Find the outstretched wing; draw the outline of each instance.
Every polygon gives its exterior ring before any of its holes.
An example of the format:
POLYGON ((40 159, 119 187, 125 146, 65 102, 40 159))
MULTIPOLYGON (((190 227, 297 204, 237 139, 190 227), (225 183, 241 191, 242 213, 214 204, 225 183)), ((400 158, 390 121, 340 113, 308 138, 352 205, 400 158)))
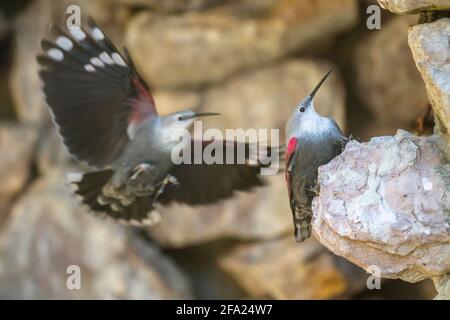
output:
MULTIPOLYGON (((260 155, 271 157, 278 152, 276 159, 278 162, 281 158, 280 150, 276 147, 271 147, 265 146, 263 152, 255 153, 258 150, 251 148, 251 144, 231 141, 216 141, 213 142, 222 146, 223 160, 228 158, 233 159, 232 164, 227 164, 224 160, 224 164, 195 164, 194 159, 194 152, 191 152, 191 164, 185 164, 175 165, 169 173, 175 177, 180 184, 178 188, 173 187, 167 188, 158 201, 163 204, 167 204, 173 201, 192 205, 207 204, 231 197, 235 191, 248 191, 255 187, 262 186, 266 183, 260 175, 261 168, 271 164, 262 164, 260 155), (244 150, 242 163, 239 164, 238 153, 244 150)), ((192 141, 191 146, 191 151, 196 149, 196 143, 203 155, 204 148, 211 147, 212 141, 192 141)))
POLYGON ((72 28, 65 32, 57 27, 52 27, 53 41, 42 40, 41 44, 44 52, 36 58, 41 66, 40 76, 44 84, 43 88, 47 101, 67 148, 76 158, 96 167, 105 167, 121 154, 126 144, 133 138, 133 132, 137 125, 156 114, 155 104, 146 84, 136 71, 128 54, 126 58, 122 56, 102 30, 90 18, 89 23, 89 32, 82 28, 72 28))

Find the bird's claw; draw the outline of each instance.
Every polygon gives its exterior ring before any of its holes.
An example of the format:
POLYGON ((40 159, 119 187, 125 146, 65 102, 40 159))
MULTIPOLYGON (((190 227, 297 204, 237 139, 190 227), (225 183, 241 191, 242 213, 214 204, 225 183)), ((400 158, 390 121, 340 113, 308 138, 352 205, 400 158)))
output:
POLYGON ((317 184, 313 184, 315 185, 311 185, 307 186, 306 190, 312 193, 316 196, 318 196, 320 191, 319 185, 317 184))
POLYGON ((178 180, 178 179, 171 175, 168 175, 165 180, 167 180, 167 183, 165 184, 172 184, 174 187, 179 188, 180 184, 178 180))
POLYGON ((141 163, 133 168, 131 178, 130 176, 130 180, 135 180, 143 173, 148 172, 152 170, 152 166, 149 164, 145 163, 141 163))
POLYGON ((175 186, 177 189, 180 185, 177 179, 174 176, 170 175, 166 175, 166 176, 162 182, 160 183, 159 187, 156 192, 153 198, 152 202, 152 206, 155 208, 159 197, 164 191, 166 186, 170 184, 175 186))
POLYGON ((126 192, 131 195, 139 196, 143 196, 153 194, 155 188, 151 182, 151 178, 154 174, 154 166, 150 164, 146 163, 141 163, 131 168, 128 175, 128 179, 125 183, 126 187, 126 192))
POLYGON ((347 144, 351 141, 355 139, 351 133, 348 137, 343 137, 345 138, 341 140, 341 152, 343 152, 344 151, 347 144))

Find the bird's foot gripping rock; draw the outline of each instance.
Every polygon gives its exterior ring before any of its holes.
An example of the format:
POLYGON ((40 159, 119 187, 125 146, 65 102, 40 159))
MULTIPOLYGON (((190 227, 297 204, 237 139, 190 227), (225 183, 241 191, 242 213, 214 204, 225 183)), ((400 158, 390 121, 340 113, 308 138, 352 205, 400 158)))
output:
POLYGON ((348 137, 344 137, 341 141, 341 152, 343 152, 344 151, 346 146, 350 141, 355 140, 355 139, 351 133, 348 137))
POLYGON ((152 206, 155 207, 159 197, 164 191, 167 185, 172 185, 176 187, 177 188, 179 187, 179 183, 177 179, 173 176, 168 174, 160 184, 153 198, 153 202, 152 206))
POLYGON ((307 186, 306 191, 310 192, 311 193, 315 196, 319 196, 320 188, 318 183, 313 184, 315 185, 311 185, 307 186))

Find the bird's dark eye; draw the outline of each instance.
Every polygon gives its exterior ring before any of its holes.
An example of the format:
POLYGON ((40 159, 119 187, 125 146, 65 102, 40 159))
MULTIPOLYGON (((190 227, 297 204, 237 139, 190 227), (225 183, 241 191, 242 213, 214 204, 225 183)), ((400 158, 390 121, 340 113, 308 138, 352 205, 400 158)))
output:
POLYGON ((304 111, 305 113, 305 108, 303 107, 302 106, 299 110, 299 112, 303 113, 304 111))
POLYGON ((178 121, 182 121, 183 119, 183 117, 182 116, 178 116, 177 119, 178 121))

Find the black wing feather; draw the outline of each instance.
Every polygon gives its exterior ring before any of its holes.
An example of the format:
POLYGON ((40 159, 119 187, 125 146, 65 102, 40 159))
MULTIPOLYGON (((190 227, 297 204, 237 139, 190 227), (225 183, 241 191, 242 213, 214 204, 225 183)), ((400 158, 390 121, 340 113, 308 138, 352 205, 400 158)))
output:
MULTIPOLYGON (((161 204, 167 204, 173 201, 193 205, 197 205, 213 203, 219 200, 230 198, 237 191, 248 191, 256 187, 265 185, 265 180, 261 177, 260 172, 263 165, 259 162, 255 164, 236 164, 238 146, 241 142, 226 142, 223 146, 223 152, 224 158, 232 147, 235 157, 234 164, 186 164, 175 165, 169 173, 175 177, 179 183, 179 188, 172 186, 168 187, 158 200, 161 204)), ((273 147, 267 147, 267 153, 269 157, 275 152, 279 153, 279 159, 282 159, 282 152, 279 148, 273 147)), ((250 145, 245 142, 245 151, 246 159, 249 160, 250 150, 250 145)), ((203 147, 207 146, 212 141, 208 141, 203 143, 203 147)), ((192 142, 191 151, 194 148, 192 142)), ((191 162, 193 163, 193 156, 191 162)))
POLYGON ((57 27, 50 29, 55 41, 42 40, 41 45, 44 53, 38 56, 37 60, 41 67, 39 74, 44 84, 43 89, 48 103, 65 144, 70 152, 78 159, 96 167, 104 167, 109 165, 119 156, 130 139, 127 135, 127 129, 136 110, 134 104, 138 100, 140 108, 145 108, 144 112, 138 113, 149 117, 156 114, 153 98, 148 91, 148 87, 136 71, 119 52, 101 29, 90 18, 89 22, 90 32, 82 28, 75 33, 72 29, 66 32, 57 27))

